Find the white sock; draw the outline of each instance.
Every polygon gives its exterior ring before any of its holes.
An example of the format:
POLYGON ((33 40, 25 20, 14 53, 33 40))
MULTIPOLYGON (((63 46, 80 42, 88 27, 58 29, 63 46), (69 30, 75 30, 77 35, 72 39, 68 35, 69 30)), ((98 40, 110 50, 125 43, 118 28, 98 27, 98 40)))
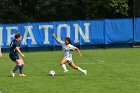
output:
POLYGON ((67 69, 65 64, 62 64, 62 68, 63 68, 65 72, 67 69))
POLYGON ((84 70, 82 68, 78 67, 78 70, 84 73, 84 70))

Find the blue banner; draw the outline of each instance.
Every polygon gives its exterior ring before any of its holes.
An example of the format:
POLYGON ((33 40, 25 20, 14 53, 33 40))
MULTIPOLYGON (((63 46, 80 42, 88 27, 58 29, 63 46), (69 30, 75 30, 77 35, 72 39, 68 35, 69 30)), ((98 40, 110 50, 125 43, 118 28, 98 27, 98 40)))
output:
POLYGON ((135 18, 134 21, 134 41, 135 43, 139 43, 140 41, 140 18, 135 18))
POLYGON ((105 35, 106 33, 105 37, 106 35, 106 44, 119 43, 132 43, 133 41, 133 28, 132 28, 133 26, 132 19, 117 19, 113 20, 114 19, 110 20, 105 20, 105 24, 106 26, 105 31, 106 29, 105 35))
MULTIPOLYGON (((67 37, 70 37, 73 45, 98 45, 103 44, 122 43, 132 43, 133 41, 133 34, 132 23, 132 19, 114 19, 108 20, 104 19, 102 20, 97 20, 81 21, 77 21, 59 22, 55 22, 39 23, 35 23, 15 24, 0 24, 0 44, 2 47, 3 48, 8 48, 10 43, 14 38, 14 34, 18 32, 20 32, 23 36, 23 38, 21 42, 21 47, 39 47, 52 46, 59 45, 54 39, 52 36, 52 33, 55 33, 57 37, 61 40, 64 40, 66 36, 67 37)), ((136 41, 140 40, 138 39, 140 38, 136 38, 136 41)), ((137 30, 139 27, 138 25, 137 30)))

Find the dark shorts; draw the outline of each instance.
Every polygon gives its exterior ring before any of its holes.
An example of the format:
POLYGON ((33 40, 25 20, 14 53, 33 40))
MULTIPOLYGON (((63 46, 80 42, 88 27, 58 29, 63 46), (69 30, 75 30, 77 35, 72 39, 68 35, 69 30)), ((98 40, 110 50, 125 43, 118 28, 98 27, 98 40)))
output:
POLYGON ((16 61, 20 59, 20 57, 18 56, 9 55, 9 56, 11 60, 16 62, 16 61))

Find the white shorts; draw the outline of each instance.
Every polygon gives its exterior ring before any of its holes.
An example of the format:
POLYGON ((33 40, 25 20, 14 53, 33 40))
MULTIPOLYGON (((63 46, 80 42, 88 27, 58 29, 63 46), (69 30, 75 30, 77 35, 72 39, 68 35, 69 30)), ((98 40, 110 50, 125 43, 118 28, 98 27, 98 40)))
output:
POLYGON ((67 63, 72 63, 73 62, 72 55, 69 56, 67 56, 63 58, 69 62, 67 63))

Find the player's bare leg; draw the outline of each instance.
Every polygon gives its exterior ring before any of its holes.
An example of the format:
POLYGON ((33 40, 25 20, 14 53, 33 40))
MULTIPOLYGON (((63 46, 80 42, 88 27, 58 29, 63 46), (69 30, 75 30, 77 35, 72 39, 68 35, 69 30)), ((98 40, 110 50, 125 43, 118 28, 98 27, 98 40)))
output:
POLYGON ((60 64, 64 70, 64 72, 68 72, 67 68, 66 67, 65 63, 67 63, 67 60, 63 59, 62 59, 60 63, 60 64))
POLYGON ((87 75, 87 71, 82 69, 83 68, 81 68, 74 64, 74 62, 69 63, 69 65, 74 69, 78 70, 86 75, 87 75))

